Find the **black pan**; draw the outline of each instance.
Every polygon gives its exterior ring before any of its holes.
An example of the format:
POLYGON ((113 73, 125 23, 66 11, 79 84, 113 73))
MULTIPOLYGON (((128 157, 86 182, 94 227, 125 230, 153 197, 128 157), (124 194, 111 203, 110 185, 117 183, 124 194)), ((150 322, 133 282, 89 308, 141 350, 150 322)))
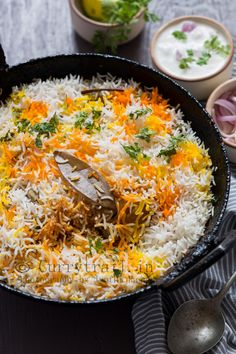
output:
MULTIPOLYGON (((217 232, 221 226, 228 199, 230 182, 230 173, 228 160, 222 140, 217 128, 206 111, 194 97, 170 78, 157 71, 129 60, 108 55, 88 54, 63 55, 33 60, 26 63, 9 68, 6 63, 4 54, 0 45, 0 101, 4 101, 10 94, 13 86, 20 85, 24 83, 31 83, 33 79, 63 78, 68 74, 79 75, 88 78, 98 73, 103 74, 110 73, 115 76, 121 77, 125 79, 133 78, 135 81, 139 82, 148 87, 158 86, 159 90, 165 97, 170 99, 171 105, 175 106, 179 103, 185 116, 185 120, 190 121, 193 129, 205 144, 209 151, 213 164, 217 169, 214 174, 215 182, 213 189, 213 193, 215 197, 215 205, 214 214, 209 220, 206 226, 205 233, 196 246, 189 251, 179 264, 174 267, 162 278, 132 293, 119 295, 115 298, 104 300, 78 302, 72 301, 69 303, 76 304, 85 304, 111 302, 136 296, 144 292, 153 289, 158 286, 167 289, 172 289, 181 285, 195 276, 215 262, 221 257, 232 247, 236 239, 233 232, 222 239, 217 238, 217 232)), ((1 282, 1 288, 6 289, 18 294, 41 300, 60 303, 65 302, 58 300, 47 300, 15 289, 1 282)))

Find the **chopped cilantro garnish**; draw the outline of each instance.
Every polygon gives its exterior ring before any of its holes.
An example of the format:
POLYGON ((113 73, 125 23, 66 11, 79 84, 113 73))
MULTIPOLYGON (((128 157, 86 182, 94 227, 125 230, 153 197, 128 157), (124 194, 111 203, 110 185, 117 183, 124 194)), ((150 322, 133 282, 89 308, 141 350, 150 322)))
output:
POLYGON ((59 122, 58 116, 55 113, 50 120, 48 121, 50 122, 44 122, 38 123, 32 126, 29 120, 25 119, 19 120, 17 120, 15 124, 16 124, 19 133, 20 132, 24 132, 37 133, 36 139, 35 140, 35 144, 38 148, 42 148, 42 137, 44 136, 48 138, 49 138, 51 134, 56 133, 59 122))
POLYGON ((117 49, 119 43, 128 39, 128 36, 130 32, 131 31, 129 27, 125 26, 121 28, 115 28, 111 31, 103 32, 99 30, 95 31, 95 33, 92 39, 92 43, 95 48, 97 52, 104 52, 108 49, 110 49, 112 53, 116 53, 117 49))
POLYGON ((158 155, 159 156, 164 156, 169 157, 175 154, 179 143, 185 139, 186 138, 182 135, 177 135, 179 136, 172 136, 170 139, 168 147, 164 149, 161 149, 158 155))
POLYGON ((120 269, 118 269, 114 268, 113 270, 115 278, 116 277, 117 277, 121 276, 122 272, 120 269))
POLYGON ((188 49, 187 52, 188 56, 194 56, 194 53, 192 49, 188 49))
POLYGON ((224 45, 220 46, 217 50, 217 53, 223 56, 228 56, 230 52, 230 45, 226 44, 228 45, 222 46, 224 45))
POLYGON ((132 158, 135 159, 139 158, 138 157, 141 153, 141 148, 138 143, 134 143, 134 145, 122 145, 122 146, 127 154, 132 158))
POLYGON ((88 113, 86 112, 80 112, 75 116, 76 122, 75 120, 75 125, 76 129, 78 127, 81 129, 82 128, 85 121, 88 117, 88 113))
POLYGON ((144 13, 144 20, 147 22, 155 22, 159 21, 160 17, 159 19, 159 16, 154 13, 151 13, 147 11, 144 13))
POLYGON ((129 115, 130 119, 134 119, 136 120, 140 117, 144 115, 152 112, 153 111, 149 108, 143 108, 145 109, 140 109, 130 113, 129 115))
POLYGON ((179 63, 179 67, 182 69, 188 69, 190 67, 189 64, 190 63, 194 62, 194 60, 192 56, 187 56, 189 57, 185 57, 181 59, 179 63))
POLYGON ((12 140, 13 136, 14 138, 14 134, 12 131, 11 133, 9 129, 8 132, 5 134, 6 135, 0 138, 0 142, 7 142, 11 140, 12 140))
POLYGON ((91 238, 88 239, 89 243, 89 250, 91 256, 92 254, 92 252, 93 242, 91 238))
POLYGON ((216 35, 212 35, 210 40, 206 40, 204 43, 204 47, 207 49, 214 50, 216 50, 220 45, 221 44, 217 36, 216 35))
POLYGON ((55 133, 57 129, 59 122, 58 118, 56 114, 54 114, 52 118, 51 118, 49 122, 46 122, 38 123, 33 126, 32 125, 31 131, 36 132, 41 136, 41 135, 45 135, 46 137, 50 137, 50 134, 55 133))
POLYGON ((35 140, 35 144, 38 148, 42 148, 42 141, 40 135, 38 135, 35 140))
POLYGON ((96 251, 100 251, 103 247, 102 239, 100 238, 98 238, 95 242, 95 246, 94 247, 96 251))
POLYGON ((146 127, 142 128, 141 128, 138 134, 137 134, 134 136, 140 139, 147 141, 145 142, 150 142, 150 140, 151 136, 155 134, 155 132, 146 127))
POLYGON ((173 32, 172 31, 172 35, 177 39, 182 41, 186 41, 187 40, 187 36, 185 32, 179 31, 178 30, 173 32))
POLYGON ((94 127, 94 122, 92 118, 90 117, 86 119, 84 123, 84 127, 86 128, 88 133, 91 133, 94 127))
POLYGON ((203 65, 207 65, 208 62, 211 57, 211 54, 208 52, 203 52, 199 58, 198 59, 196 63, 201 66, 203 65))
POLYGON ((18 132, 26 132, 28 129, 30 125, 30 121, 26 119, 23 119, 16 122, 16 123, 18 130, 18 132))
POLYGON ((194 62, 195 61, 194 56, 193 50, 191 49, 189 49, 185 52, 187 52, 188 56, 180 59, 179 63, 179 67, 184 70, 184 69, 188 69, 190 67, 189 64, 190 63, 194 62))
POLYGON ((96 126, 96 121, 101 115, 101 111, 93 108, 92 111, 92 115, 89 115, 89 113, 84 111, 79 113, 75 116, 75 127, 78 128, 82 129, 83 127, 86 128, 88 133, 91 133, 94 128, 98 129, 100 128, 97 124, 96 126))
POLYGON ((42 139, 41 141, 42 136, 49 138, 51 134, 56 133, 59 122, 59 120, 56 114, 54 114, 52 118, 47 122, 38 123, 33 126, 30 127, 30 132, 36 132, 37 134, 37 136, 35 142, 37 147, 40 148, 42 147, 42 139))
POLYGON ((227 43, 227 45, 222 45, 222 44, 219 39, 216 35, 212 35, 210 39, 211 40, 206 40, 204 43, 204 47, 210 51, 213 51, 217 53, 218 54, 225 56, 229 55, 230 51, 230 47, 227 43))
POLYGON ((102 239, 100 238, 96 238, 98 239, 94 240, 91 238, 88 239, 89 243, 89 249, 91 256, 92 254, 92 248, 98 252, 102 250, 103 246, 102 239))
POLYGON ((99 118, 100 118, 102 112, 99 110, 97 110, 93 108, 92 113, 94 121, 95 120, 99 118))

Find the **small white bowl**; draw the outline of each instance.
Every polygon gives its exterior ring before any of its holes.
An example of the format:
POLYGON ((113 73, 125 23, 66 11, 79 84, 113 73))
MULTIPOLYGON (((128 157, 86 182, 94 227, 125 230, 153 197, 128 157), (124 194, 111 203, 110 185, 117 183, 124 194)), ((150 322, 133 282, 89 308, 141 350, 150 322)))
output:
MULTIPOLYGON (((214 103, 220 96, 229 91, 236 90, 236 77, 232 79, 227 81, 222 84, 215 89, 212 93, 208 99, 206 106, 206 109, 211 116, 213 113, 214 103)), ((227 149, 228 156, 231 162, 236 163, 236 144, 225 141, 224 137, 222 137, 227 149)))
MULTIPOLYGON (((122 28, 122 25, 118 25, 114 24, 99 22, 91 19, 86 16, 83 12, 82 7, 79 0, 69 0, 69 3, 71 12, 72 24, 75 30, 78 34, 81 37, 85 40, 91 43, 93 39, 94 35, 96 31, 100 31, 104 33, 110 32, 116 29, 122 28)), ((143 29, 145 25, 144 15, 144 11, 142 10, 135 16, 136 21, 128 26, 130 30, 129 34, 127 39, 118 44, 123 44, 128 42, 135 38, 143 29)))
MULTIPOLYGON (((227 29, 223 25, 216 21, 210 18, 202 16, 183 16, 170 21, 163 26, 155 33, 151 43, 151 55, 153 62, 157 67, 158 69, 174 79, 189 91, 199 100, 207 99, 211 92, 219 85, 230 78, 232 74, 233 64, 234 43, 231 35, 227 29), (219 70, 212 74, 200 77, 196 79, 190 79, 177 76, 171 73, 164 68, 159 62, 157 57, 155 53, 156 43, 158 41, 160 34, 164 31, 169 27, 174 25, 178 25, 181 21, 190 21, 207 24, 217 29, 225 35, 230 46, 230 53, 224 66, 219 70)), ((174 55, 172 52, 170 55, 174 55)))

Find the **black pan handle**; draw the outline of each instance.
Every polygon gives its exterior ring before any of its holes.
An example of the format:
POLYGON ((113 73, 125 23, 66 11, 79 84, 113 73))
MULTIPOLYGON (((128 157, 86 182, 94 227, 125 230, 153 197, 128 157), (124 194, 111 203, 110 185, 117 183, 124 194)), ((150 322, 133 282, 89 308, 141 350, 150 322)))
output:
POLYGON ((195 277, 208 268, 212 265, 227 253, 236 243, 236 230, 231 230, 226 236, 221 243, 208 254, 205 256, 184 273, 172 280, 168 282, 163 284, 161 287, 166 290, 171 291, 183 285, 187 282, 195 277))
POLYGON ((5 54, 1 45, 0 43, 0 71, 5 70, 8 68, 8 64, 6 63, 6 59, 5 54))

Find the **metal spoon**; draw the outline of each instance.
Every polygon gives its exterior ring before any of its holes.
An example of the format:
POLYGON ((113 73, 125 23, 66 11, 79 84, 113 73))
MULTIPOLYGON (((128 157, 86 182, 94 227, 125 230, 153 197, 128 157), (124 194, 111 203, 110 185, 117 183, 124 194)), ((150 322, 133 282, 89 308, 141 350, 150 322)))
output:
POLYGON ((214 298, 210 299, 191 300, 184 303, 176 310, 170 322, 168 330, 168 345, 173 354, 200 354, 204 353, 213 347, 219 342, 223 335, 225 326, 225 321, 221 309, 221 303, 229 288, 236 279, 236 272, 235 272, 219 293, 214 298))
POLYGON ((65 182, 75 189, 80 196, 95 207, 102 213, 111 217, 116 214, 117 210, 115 200, 113 195, 108 184, 103 176, 86 163, 69 153, 64 151, 56 150, 54 153, 54 157, 58 167, 65 182))

